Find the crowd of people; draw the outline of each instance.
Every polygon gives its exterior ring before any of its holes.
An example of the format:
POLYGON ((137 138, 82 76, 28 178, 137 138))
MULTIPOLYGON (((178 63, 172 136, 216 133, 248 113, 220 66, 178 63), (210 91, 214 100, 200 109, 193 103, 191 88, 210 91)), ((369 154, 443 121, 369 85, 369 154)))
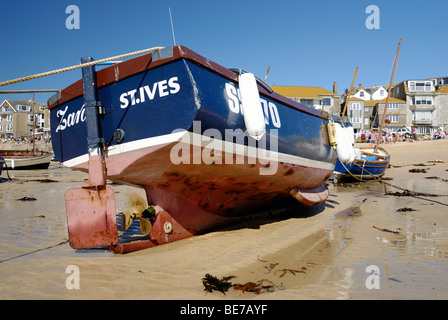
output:
MULTIPOLYGON (((410 133, 392 132, 383 132, 381 139, 381 143, 391 143, 407 141, 427 140, 431 140, 446 139, 448 136, 448 130, 444 130, 441 128, 435 131, 430 134, 417 134, 417 128, 412 127, 410 133)), ((378 131, 366 130, 356 134, 355 139, 358 142, 376 143, 378 138, 378 131)))
POLYGON ((446 138, 448 134, 448 130, 443 130, 441 127, 440 129, 431 134, 431 140, 445 139, 446 138))
MULTIPOLYGON (((4 143, 15 144, 13 143, 20 144, 29 144, 33 143, 33 137, 29 136, 21 137, 8 136, 8 137, 0 139, 1 142, 4 143)), ((41 141, 46 143, 50 143, 51 141, 51 136, 49 135, 44 135, 46 136, 40 135, 36 135, 35 138, 36 142, 41 141)))

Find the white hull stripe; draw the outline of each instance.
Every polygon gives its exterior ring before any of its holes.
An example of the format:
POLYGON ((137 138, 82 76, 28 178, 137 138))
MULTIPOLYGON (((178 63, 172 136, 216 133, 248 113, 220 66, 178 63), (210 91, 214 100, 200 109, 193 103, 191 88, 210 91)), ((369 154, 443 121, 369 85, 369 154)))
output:
MULTIPOLYGON (((218 151, 224 152, 228 151, 237 155, 255 157, 266 162, 270 161, 287 163, 320 169, 329 170, 334 170, 335 165, 331 163, 305 158, 283 153, 255 148, 221 140, 182 130, 178 132, 160 136, 128 142, 113 146, 108 149, 108 156, 114 156, 128 152, 146 148, 159 146, 161 148, 169 143, 180 142, 189 143, 190 145, 203 147, 218 151)), ((74 167, 88 162, 90 155, 86 154, 64 162, 63 165, 70 167, 74 167)))

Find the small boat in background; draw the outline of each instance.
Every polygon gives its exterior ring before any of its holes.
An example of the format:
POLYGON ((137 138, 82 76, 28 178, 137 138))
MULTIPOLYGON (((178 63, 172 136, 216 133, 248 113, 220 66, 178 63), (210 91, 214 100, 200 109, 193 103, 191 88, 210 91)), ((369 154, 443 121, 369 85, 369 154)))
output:
MULTIPOLYGON (((36 151, 36 152, 31 151, 9 150, 0 150, 0 157, 3 158, 4 164, 6 169, 19 170, 43 169, 47 169, 53 157, 52 153, 36 151)), ((2 160, 0 159, 0 164, 3 166, 2 160)), ((1 167, 0 172, 1 174, 1 167)))
MULTIPOLYGON (((32 130, 32 150, 0 150, 0 174, 4 165, 6 170, 21 170, 42 169, 46 169, 49 167, 50 163, 53 158, 53 153, 45 151, 37 151, 36 147, 35 128, 36 130, 35 121, 33 121, 32 130), (2 157, 4 162, 1 162, 2 157)), ((26 93, 30 92, 33 93, 32 104, 32 119, 35 119, 34 112, 34 107, 35 103, 34 92, 51 91, 55 90, 13 90, 6 93, 26 93)))
POLYGON ((356 157, 352 162, 344 163, 337 159, 334 173, 334 177, 339 180, 351 179, 362 180, 373 180, 384 175, 389 164, 390 160, 390 155, 384 148, 378 148, 377 152, 375 152, 375 147, 359 147, 354 149, 356 157))
POLYGON ((358 68, 356 68, 351 87, 346 101, 344 110, 342 113, 342 125, 335 124, 339 138, 337 147, 337 159, 334 174, 335 179, 354 178, 358 180, 367 180, 376 179, 384 175, 389 164, 390 160, 390 154, 384 149, 379 147, 381 140, 381 135, 386 118, 386 113, 388 106, 388 101, 391 94, 391 90, 401 44, 401 38, 397 50, 387 96, 378 135, 376 145, 369 147, 354 147, 354 137, 353 128, 348 119, 344 120, 346 110, 358 68))
POLYGON ((4 158, 0 156, 0 175, 1 175, 3 167, 5 163, 4 158))

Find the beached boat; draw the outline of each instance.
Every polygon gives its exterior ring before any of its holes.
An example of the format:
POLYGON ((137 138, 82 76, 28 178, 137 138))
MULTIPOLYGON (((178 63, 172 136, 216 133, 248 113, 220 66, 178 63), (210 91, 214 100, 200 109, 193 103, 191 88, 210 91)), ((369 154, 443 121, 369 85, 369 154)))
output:
POLYGON ((0 155, 4 160, 4 165, 6 169, 17 170, 45 169, 47 169, 53 157, 53 153, 43 152, 24 151, 16 150, 0 150, 0 155))
POLYGON ((338 140, 336 147, 337 157, 334 173, 334 177, 338 180, 352 181, 367 180, 374 180, 384 175, 389 165, 390 159, 390 155, 384 148, 380 148, 377 146, 355 146, 354 133, 353 127, 346 117, 342 117, 340 123, 335 123, 336 133, 338 140))
MULTIPOLYGON (((83 67, 83 78, 63 90, 47 102, 51 113, 52 140, 55 156, 63 165, 89 173, 90 178, 82 188, 67 190, 66 205, 70 243, 73 248, 111 246, 118 253, 152 246, 177 240, 208 231, 216 226, 250 216, 273 202, 281 204, 282 199, 293 197, 306 205, 324 202, 328 196, 326 184, 333 172, 336 160, 336 152, 329 142, 327 127, 330 117, 327 113, 302 105, 273 92, 269 87, 249 73, 227 69, 182 46, 174 46, 125 61, 96 72, 92 66, 83 67), (131 244, 119 244, 113 191, 105 179, 142 187, 146 192, 147 200, 131 196, 131 210, 122 213, 122 225, 125 230, 133 220, 138 219, 144 233, 150 232, 149 239, 131 244)), ((82 63, 90 62, 92 58, 83 58, 82 63)))
POLYGON ((351 162, 344 163, 340 161, 338 157, 334 173, 335 178, 342 180, 373 180, 383 176, 388 168, 390 160, 390 156, 386 150, 380 147, 375 153, 375 147, 364 147, 358 147, 353 149, 357 157, 351 162))
POLYGON ((382 118, 378 131, 376 145, 369 147, 354 147, 354 135, 352 126, 345 115, 358 68, 356 69, 342 115, 340 124, 335 124, 336 132, 339 136, 337 151, 338 156, 335 168, 334 177, 338 179, 351 178, 358 180, 366 180, 377 179, 384 175, 389 165, 390 159, 390 154, 383 148, 379 147, 382 139, 379 133, 383 133, 383 126, 386 120, 387 109, 396 67, 401 44, 401 39, 400 39, 395 57, 392 74, 384 107, 382 118))

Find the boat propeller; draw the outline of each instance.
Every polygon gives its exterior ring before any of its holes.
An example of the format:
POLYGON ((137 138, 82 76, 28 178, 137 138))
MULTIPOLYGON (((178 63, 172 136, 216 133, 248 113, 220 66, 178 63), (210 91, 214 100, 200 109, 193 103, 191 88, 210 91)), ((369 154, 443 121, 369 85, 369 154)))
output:
POLYGON ((123 230, 127 230, 134 220, 139 220, 141 232, 145 235, 150 234, 152 227, 151 222, 147 219, 152 219, 155 215, 155 211, 150 205, 149 207, 147 203, 143 197, 136 193, 131 193, 129 197, 129 201, 131 209, 127 210, 122 213, 121 220, 121 226, 123 230))

